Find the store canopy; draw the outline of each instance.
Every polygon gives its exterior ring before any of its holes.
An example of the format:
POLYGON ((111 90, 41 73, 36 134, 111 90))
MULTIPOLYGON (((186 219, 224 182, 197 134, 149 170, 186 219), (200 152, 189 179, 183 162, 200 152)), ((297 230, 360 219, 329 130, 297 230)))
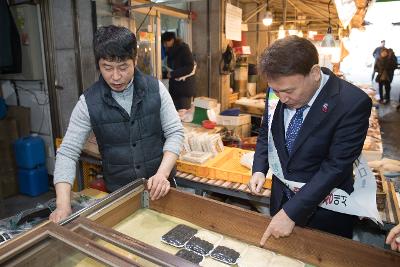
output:
POLYGON ((280 25, 285 25, 288 29, 292 25, 301 30, 326 31, 329 25, 329 17, 331 18, 330 22, 333 32, 337 33, 339 28, 343 28, 343 23, 339 18, 335 2, 344 3, 354 2, 354 10, 351 21, 348 23, 351 28, 359 28, 363 26, 364 19, 370 0, 339 1, 319 0, 239 0, 241 5, 252 4, 262 5, 268 2, 268 9, 273 12, 274 19, 273 23, 270 27, 271 30, 278 30, 280 25), (328 3, 331 1, 329 11, 328 8, 328 3))

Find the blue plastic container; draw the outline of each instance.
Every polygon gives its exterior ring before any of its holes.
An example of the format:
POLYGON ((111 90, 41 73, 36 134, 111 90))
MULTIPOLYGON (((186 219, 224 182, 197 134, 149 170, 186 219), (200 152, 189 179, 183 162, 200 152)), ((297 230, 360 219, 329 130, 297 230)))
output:
POLYGON ((19 169, 17 173, 18 179, 19 189, 20 193, 34 197, 49 191, 48 178, 47 170, 44 166, 33 169, 19 169))
POLYGON ((31 169, 35 168, 39 166, 45 165, 46 158, 45 153, 45 148, 43 139, 37 136, 27 136, 29 137, 20 138, 14 142, 14 146, 17 165, 20 168, 27 169, 31 169))

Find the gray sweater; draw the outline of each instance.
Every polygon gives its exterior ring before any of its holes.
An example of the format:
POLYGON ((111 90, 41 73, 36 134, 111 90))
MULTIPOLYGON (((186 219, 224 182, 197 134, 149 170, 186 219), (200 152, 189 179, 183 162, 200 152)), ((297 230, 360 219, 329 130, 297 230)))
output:
MULTIPOLYGON (((54 184, 62 182, 66 182, 72 185, 74 181, 76 172, 76 163, 79 158, 81 152, 92 129, 88 109, 84 95, 81 95, 78 102, 74 108, 71 115, 67 131, 60 147, 57 151, 54 175, 54 184)), ((164 85, 159 81, 161 103, 160 114, 161 124, 164 136, 166 140, 163 149, 164 152, 169 151, 179 156, 182 147, 184 136, 183 127, 170 95, 164 85)), ((129 115, 131 110, 134 87, 132 80, 125 91, 121 92, 116 92, 112 91, 112 96, 122 108, 124 108, 129 115)))

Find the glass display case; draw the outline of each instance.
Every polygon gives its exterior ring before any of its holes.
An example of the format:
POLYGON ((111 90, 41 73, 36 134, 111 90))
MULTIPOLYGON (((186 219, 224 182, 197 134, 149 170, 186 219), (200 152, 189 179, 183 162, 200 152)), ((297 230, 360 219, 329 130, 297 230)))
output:
MULTIPOLYGON (((146 180, 137 180, 104 198, 100 201, 72 215, 58 225, 50 222, 40 226, 0 247, 0 266, 157 266, 195 266, 194 264, 175 255, 179 249, 166 244, 160 238, 177 225, 182 224, 200 231, 207 231, 222 237, 221 244, 228 240, 239 242, 247 249, 241 252, 240 257, 244 257, 249 249, 256 247, 270 219, 264 215, 205 198, 172 189, 165 198, 155 201, 151 201, 146 190, 146 180)), ((301 265, 295 266, 400 266, 400 254, 376 248, 347 239, 304 228, 296 227, 290 237, 278 239, 271 238, 263 248, 258 250, 278 255, 278 259, 285 258, 301 265)), ((211 266, 216 263, 207 255, 199 265, 203 266, 211 266)), ((238 266, 252 266, 244 263, 238 266)))

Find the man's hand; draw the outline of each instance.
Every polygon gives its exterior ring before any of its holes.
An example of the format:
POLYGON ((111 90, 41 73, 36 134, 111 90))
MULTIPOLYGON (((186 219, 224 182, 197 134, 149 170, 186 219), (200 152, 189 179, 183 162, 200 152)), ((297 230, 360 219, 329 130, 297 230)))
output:
POLYGON ((55 223, 57 223, 64 219, 68 217, 71 213, 72 212, 71 207, 65 206, 67 207, 58 207, 50 214, 49 219, 51 221, 55 223))
POLYGON ((249 182, 248 186, 252 194, 258 195, 260 192, 265 182, 266 177, 265 176, 263 173, 259 172, 255 172, 252 176, 249 182))
POLYGON ((64 182, 60 182, 56 184, 55 183, 56 197, 56 206, 57 208, 50 214, 49 219, 55 223, 57 223, 70 215, 72 211, 71 208, 71 203, 70 199, 71 189, 72 185, 68 183, 64 182))
POLYGON ((386 240, 386 244, 390 244, 392 250, 400 252, 400 224, 393 228, 392 228, 388 235, 386 240))
POLYGON ((165 196, 169 191, 170 189, 170 183, 165 175, 158 173, 157 172, 154 176, 150 177, 147 183, 148 190, 150 190, 150 197, 153 201, 165 196))
POLYGON ((289 236, 292 232, 294 228, 295 224, 295 222, 291 220, 283 209, 281 209, 272 219, 265 232, 260 242, 260 245, 263 246, 270 237, 271 235, 275 237, 276 238, 285 237, 289 236))

